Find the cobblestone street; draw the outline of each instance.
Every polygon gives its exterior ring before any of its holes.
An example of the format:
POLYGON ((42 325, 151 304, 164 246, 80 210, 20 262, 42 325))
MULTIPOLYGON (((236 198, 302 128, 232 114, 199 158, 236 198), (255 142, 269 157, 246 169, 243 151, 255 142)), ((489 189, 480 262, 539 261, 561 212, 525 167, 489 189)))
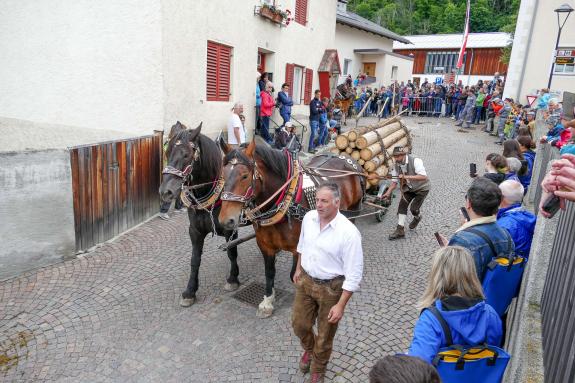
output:
MULTIPOLYGON (((276 288, 284 291, 271 318, 258 320, 255 307, 239 301, 223 289, 229 266, 227 255, 216 248, 224 239, 215 237, 207 240, 202 261, 197 303, 188 309, 179 306, 179 297, 188 280, 191 245, 187 232, 187 214, 177 214, 169 222, 156 218, 78 258, 28 273, 0 283, 0 381, 117 382, 302 382, 304 377, 297 368, 301 350, 298 339, 292 333, 290 320, 293 288, 289 280, 291 257, 283 252, 277 259, 276 288)), ((327 378, 337 382, 367 382, 367 374, 376 360, 386 355, 403 352, 407 349, 418 313, 414 306, 424 287, 430 256, 437 247, 433 233, 438 230, 449 237, 459 224, 458 209, 464 202, 464 192, 469 183, 469 162, 475 162, 481 171, 486 153, 502 150, 479 127, 466 133, 457 133, 452 120, 432 118, 404 118, 412 132, 415 155, 423 159, 432 184, 432 191, 423 206, 423 220, 417 230, 407 232, 407 239, 391 242, 386 238, 396 225, 397 197, 382 224, 370 216, 356 221, 363 237, 365 264, 361 291, 353 296, 338 330, 327 378)), ((264 282, 264 265, 254 240, 239 246, 240 279, 243 288, 254 282, 264 282)))

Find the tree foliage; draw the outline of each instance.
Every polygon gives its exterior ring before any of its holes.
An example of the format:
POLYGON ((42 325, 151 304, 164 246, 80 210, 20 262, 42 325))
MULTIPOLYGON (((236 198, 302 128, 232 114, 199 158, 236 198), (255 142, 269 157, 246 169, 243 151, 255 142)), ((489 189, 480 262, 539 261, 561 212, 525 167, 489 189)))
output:
MULTIPOLYGON (((402 35, 457 33, 463 33, 466 9, 466 0, 349 0, 348 6, 350 10, 395 32, 402 35)), ((497 31, 514 32, 518 9, 520 4, 520 0, 471 0, 471 32, 492 32, 497 31)))

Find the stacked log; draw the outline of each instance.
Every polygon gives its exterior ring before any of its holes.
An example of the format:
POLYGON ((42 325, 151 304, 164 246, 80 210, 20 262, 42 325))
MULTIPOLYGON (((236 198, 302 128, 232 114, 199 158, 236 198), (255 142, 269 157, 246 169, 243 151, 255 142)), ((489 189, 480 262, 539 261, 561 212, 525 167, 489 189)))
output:
POLYGON ((370 126, 359 127, 344 133, 337 136, 335 141, 336 145, 331 149, 331 153, 347 155, 354 159, 363 169, 366 174, 379 176, 372 179, 367 180, 367 188, 376 187, 379 183, 380 179, 387 176, 390 168, 393 164, 392 153, 394 148, 398 146, 410 147, 411 143, 409 132, 398 116, 370 126))

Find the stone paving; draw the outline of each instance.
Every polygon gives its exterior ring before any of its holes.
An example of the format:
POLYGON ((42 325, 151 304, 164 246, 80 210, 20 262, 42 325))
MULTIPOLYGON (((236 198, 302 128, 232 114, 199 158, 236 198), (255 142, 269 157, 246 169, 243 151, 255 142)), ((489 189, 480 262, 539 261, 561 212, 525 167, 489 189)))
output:
MULTIPOLYGON (((156 218, 86 255, 0 283, 0 381, 123 382, 303 382, 304 376, 296 369, 301 349, 291 330, 290 319, 293 288, 289 280, 290 256, 282 253, 277 260, 276 287, 287 292, 270 319, 256 319, 255 307, 239 301, 223 290, 229 263, 225 253, 215 249, 224 239, 212 238, 207 241, 201 267, 198 302, 188 309, 178 306, 179 296, 188 280, 191 246, 187 233, 187 214, 177 214, 169 222, 156 218)), ((391 242, 386 238, 396 225, 396 198, 390 213, 381 224, 372 217, 360 219, 357 224, 363 235, 365 270, 361 291, 354 295, 340 324, 328 373, 328 382, 365 382, 373 362, 386 355, 407 350, 418 313, 414 306, 424 287, 431 255, 437 247, 433 233, 437 230, 449 236, 458 226, 458 207, 463 205, 464 191, 469 183, 468 162, 476 162, 481 170, 486 153, 501 150, 490 137, 478 130, 458 134, 451 120, 405 118, 414 135, 414 154, 423 159, 432 183, 432 190, 423 207, 424 218, 418 229, 408 233, 408 239, 391 242)), ((240 278, 243 286, 264 281, 262 258, 253 240, 239 246, 240 278)))

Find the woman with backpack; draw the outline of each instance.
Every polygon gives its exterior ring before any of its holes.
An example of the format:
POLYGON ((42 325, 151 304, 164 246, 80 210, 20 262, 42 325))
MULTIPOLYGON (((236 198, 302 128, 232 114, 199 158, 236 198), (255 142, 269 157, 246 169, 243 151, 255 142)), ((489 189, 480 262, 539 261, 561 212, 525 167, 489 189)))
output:
POLYGON ((426 289, 416 308, 423 310, 415 326, 413 339, 407 355, 416 356, 430 363, 438 353, 440 349, 449 345, 448 338, 436 314, 440 315, 446 323, 449 329, 453 344, 465 346, 472 346, 486 343, 490 345, 500 345, 502 338, 502 323, 500 317, 492 307, 486 304, 481 284, 477 276, 474 260, 468 250, 455 246, 448 246, 442 248, 435 253, 426 289))

